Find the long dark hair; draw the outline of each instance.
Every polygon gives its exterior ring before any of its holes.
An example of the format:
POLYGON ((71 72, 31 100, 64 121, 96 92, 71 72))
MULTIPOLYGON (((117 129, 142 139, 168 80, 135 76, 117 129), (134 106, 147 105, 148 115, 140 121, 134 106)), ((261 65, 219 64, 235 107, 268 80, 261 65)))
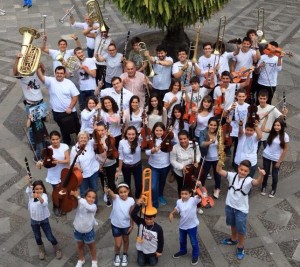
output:
POLYGON ((138 134, 137 129, 133 126, 129 126, 125 131, 124 137, 127 141, 128 140, 127 137, 127 132, 130 130, 134 130, 136 134, 136 136, 134 140, 130 143, 131 154, 134 154, 136 151, 136 149, 138 145, 138 134))
POLYGON ((174 84, 179 83, 179 90, 177 91, 181 91, 181 84, 180 79, 176 78, 172 78, 171 81, 169 88, 170 92, 172 91, 174 84))
POLYGON ((277 137, 279 134, 280 146, 283 150, 285 146, 285 139, 284 141, 285 133, 285 125, 284 121, 280 118, 276 118, 274 122, 271 129, 270 133, 267 139, 267 144, 270 146, 272 143, 275 137, 277 137), (275 123, 276 123, 279 122, 281 126, 279 133, 276 132, 274 128, 275 123))
POLYGON ((98 104, 98 99, 97 98, 93 96, 89 96, 86 100, 85 108, 90 111, 91 111, 88 107, 88 102, 91 100, 93 100, 96 105, 98 104))
POLYGON ((213 121, 216 122, 216 126, 217 126, 215 131, 214 134, 217 134, 219 124, 219 120, 215 117, 211 117, 208 121, 208 124, 207 125, 211 124, 209 123, 213 121))
POLYGON ((140 99, 137 95, 133 95, 130 99, 129 104, 129 109, 130 117, 130 121, 132 121, 132 111, 133 113, 132 106, 131 105, 134 99, 137 99, 138 101, 138 103, 140 103, 140 99))
POLYGON ((211 103, 211 105, 208 109, 208 113, 209 111, 210 113, 213 108, 213 100, 211 96, 209 95, 205 95, 207 96, 204 96, 201 102, 200 106, 198 110, 199 113, 203 111, 204 109, 204 101, 211 103))
POLYGON ((163 115, 163 105, 161 100, 158 96, 158 95, 154 93, 155 94, 151 94, 150 99, 149 97, 148 108, 147 115, 149 115, 153 112, 154 108, 151 104, 151 99, 155 97, 158 101, 157 110, 158 108, 158 115, 161 115, 159 116, 163 115))
POLYGON ((33 182, 32 187, 33 192, 35 188, 35 187, 39 185, 42 186, 43 190, 43 193, 47 194, 45 186, 42 180, 37 180, 33 182))
POLYGON ((157 138, 155 134, 155 129, 158 127, 162 128, 163 131, 166 131, 166 129, 165 125, 161 122, 156 122, 153 127, 152 130, 152 134, 154 141, 154 145, 155 143, 155 141, 157 138))
POLYGON ((119 108, 115 100, 110 96, 106 96, 102 98, 102 106, 103 112, 104 110, 107 114, 108 112, 109 111, 105 108, 104 101, 106 100, 110 100, 112 104, 112 109, 114 113, 117 113, 119 109, 119 108))
POLYGON ((179 120, 179 131, 183 130, 184 129, 184 125, 183 114, 184 114, 181 104, 177 104, 173 107, 171 115, 171 124, 174 128, 175 121, 176 123, 175 111, 177 111, 181 113, 181 116, 179 120))

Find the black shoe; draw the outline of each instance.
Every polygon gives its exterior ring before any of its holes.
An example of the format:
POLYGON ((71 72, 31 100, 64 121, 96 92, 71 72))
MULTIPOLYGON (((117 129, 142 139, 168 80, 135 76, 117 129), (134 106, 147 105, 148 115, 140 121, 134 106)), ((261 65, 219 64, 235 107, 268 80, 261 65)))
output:
POLYGON ((32 5, 29 5, 28 8, 32 7, 32 5))
POLYGON ((198 263, 198 256, 197 258, 193 258, 191 262, 191 265, 197 265, 198 263))
POLYGON ((23 8, 27 6, 26 3, 24 6, 23 4, 23 8))
POLYGON ((112 205, 110 201, 108 200, 106 203, 106 205, 107 207, 111 207, 112 205))
POLYGON ((185 255, 188 253, 184 253, 178 252, 174 254, 173 257, 175 259, 180 258, 180 257, 185 255))
POLYGON ((57 208, 53 208, 54 215, 57 217, 61 217, 61 211, 57 208))

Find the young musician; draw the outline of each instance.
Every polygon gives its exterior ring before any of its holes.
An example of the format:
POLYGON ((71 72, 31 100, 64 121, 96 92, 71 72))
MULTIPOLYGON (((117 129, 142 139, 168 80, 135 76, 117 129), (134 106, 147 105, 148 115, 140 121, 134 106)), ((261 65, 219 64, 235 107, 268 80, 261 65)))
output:
POLYGON ((139 44, 141 41, 142 40, 138 37, 133 37, 130 42, 132 47, 132 48, 129 53, 128 58, 128 60, 133 62, 136 67, 136 70, 143 73, 148 64, 144 55, 140 54, 140 48, 139 44))
POLYGON ((168 113, 168 119, 172 118, 171 117, 172 112, 173 108, 176 104, 180 104, 184 99, 184 91, 181 90, 181 87, 180 80, 176 78, 172 78, 171 81, 170 87, 169 88, 169 92, 167 92, 164 96, 163 100, 164 106, 166 109, 168 113))
POLYGON ((126 109, 124 112, 124 121, 125 125, 124 130, 126 130, 129 126, 133 126, 137 129, 138 133, 140 133, 142 122, 142 116, 143 110, 140 106, 140 100, 138 96, 134 95, 135 96, 132 96, 129 102, 129 109, 126 109))
POLYGON ((174 137, 172 141, 174 144, 178 144, 179 143, 178 134, 180 132, 183 130, 187 131, 188 133, 189 129, 189 124, 185 121, 183 119, 184 112, 180 104, 177 104, 173 107, 169 125, 172 126, 172 130, 174 134, 174 137))
POLYGON ((150 95, 147 113, 148 121, 148 125, 147 125, 151 130, 156 122, 162 122, 165 126, 167 123, 167 111, 163 106, 161 101, 158 96, 159 95, 153 94, 150 95))

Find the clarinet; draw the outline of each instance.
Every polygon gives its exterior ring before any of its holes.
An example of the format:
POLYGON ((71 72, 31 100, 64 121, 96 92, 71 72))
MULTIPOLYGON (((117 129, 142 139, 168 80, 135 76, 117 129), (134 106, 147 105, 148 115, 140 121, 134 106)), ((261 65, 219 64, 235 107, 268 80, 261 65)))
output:
POLYGON ((122 127, 124 123, 123 118, 123 88, 121 89, 121 93, 120 108, 120 124, 122 127))
MULTIPOLYGON (((286 100, 285 91, 283 91, 283 110, 287 109, 286 108, 286 100)), ((284 124, 286 127, 286 115, 283 115, 284 124)))
MULTIPOLYGON (((29 177, 29 178, 32 182, 33 178, 31 174, 31 172, 29 166, 27 157, 25 157, 25 163, 27 171, 27 173, 29 177)), ((34 198, 34 202, 38 202, 38 199, 36 198, 34 198)))
POLYGON ((127 47, 130 35, 130 31, 128 31, 126 39, 124 46, 123 55, 123 62, 126 56, 127 48, 127 47))

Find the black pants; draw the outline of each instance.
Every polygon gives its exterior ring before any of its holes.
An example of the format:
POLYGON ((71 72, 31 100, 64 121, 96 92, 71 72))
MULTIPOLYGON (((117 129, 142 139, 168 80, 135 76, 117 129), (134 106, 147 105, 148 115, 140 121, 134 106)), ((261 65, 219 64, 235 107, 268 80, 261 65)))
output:
POLYGON ((103 172, 99 171, 99 175, 102 187, 103 189, 104 187, 104 179, 106 174, 107 180, 107 186, 115 193, 116 193, 115 178, 115 176, 117 164, 116 163, 110 166, 102 168, 105 170, 103 172))

